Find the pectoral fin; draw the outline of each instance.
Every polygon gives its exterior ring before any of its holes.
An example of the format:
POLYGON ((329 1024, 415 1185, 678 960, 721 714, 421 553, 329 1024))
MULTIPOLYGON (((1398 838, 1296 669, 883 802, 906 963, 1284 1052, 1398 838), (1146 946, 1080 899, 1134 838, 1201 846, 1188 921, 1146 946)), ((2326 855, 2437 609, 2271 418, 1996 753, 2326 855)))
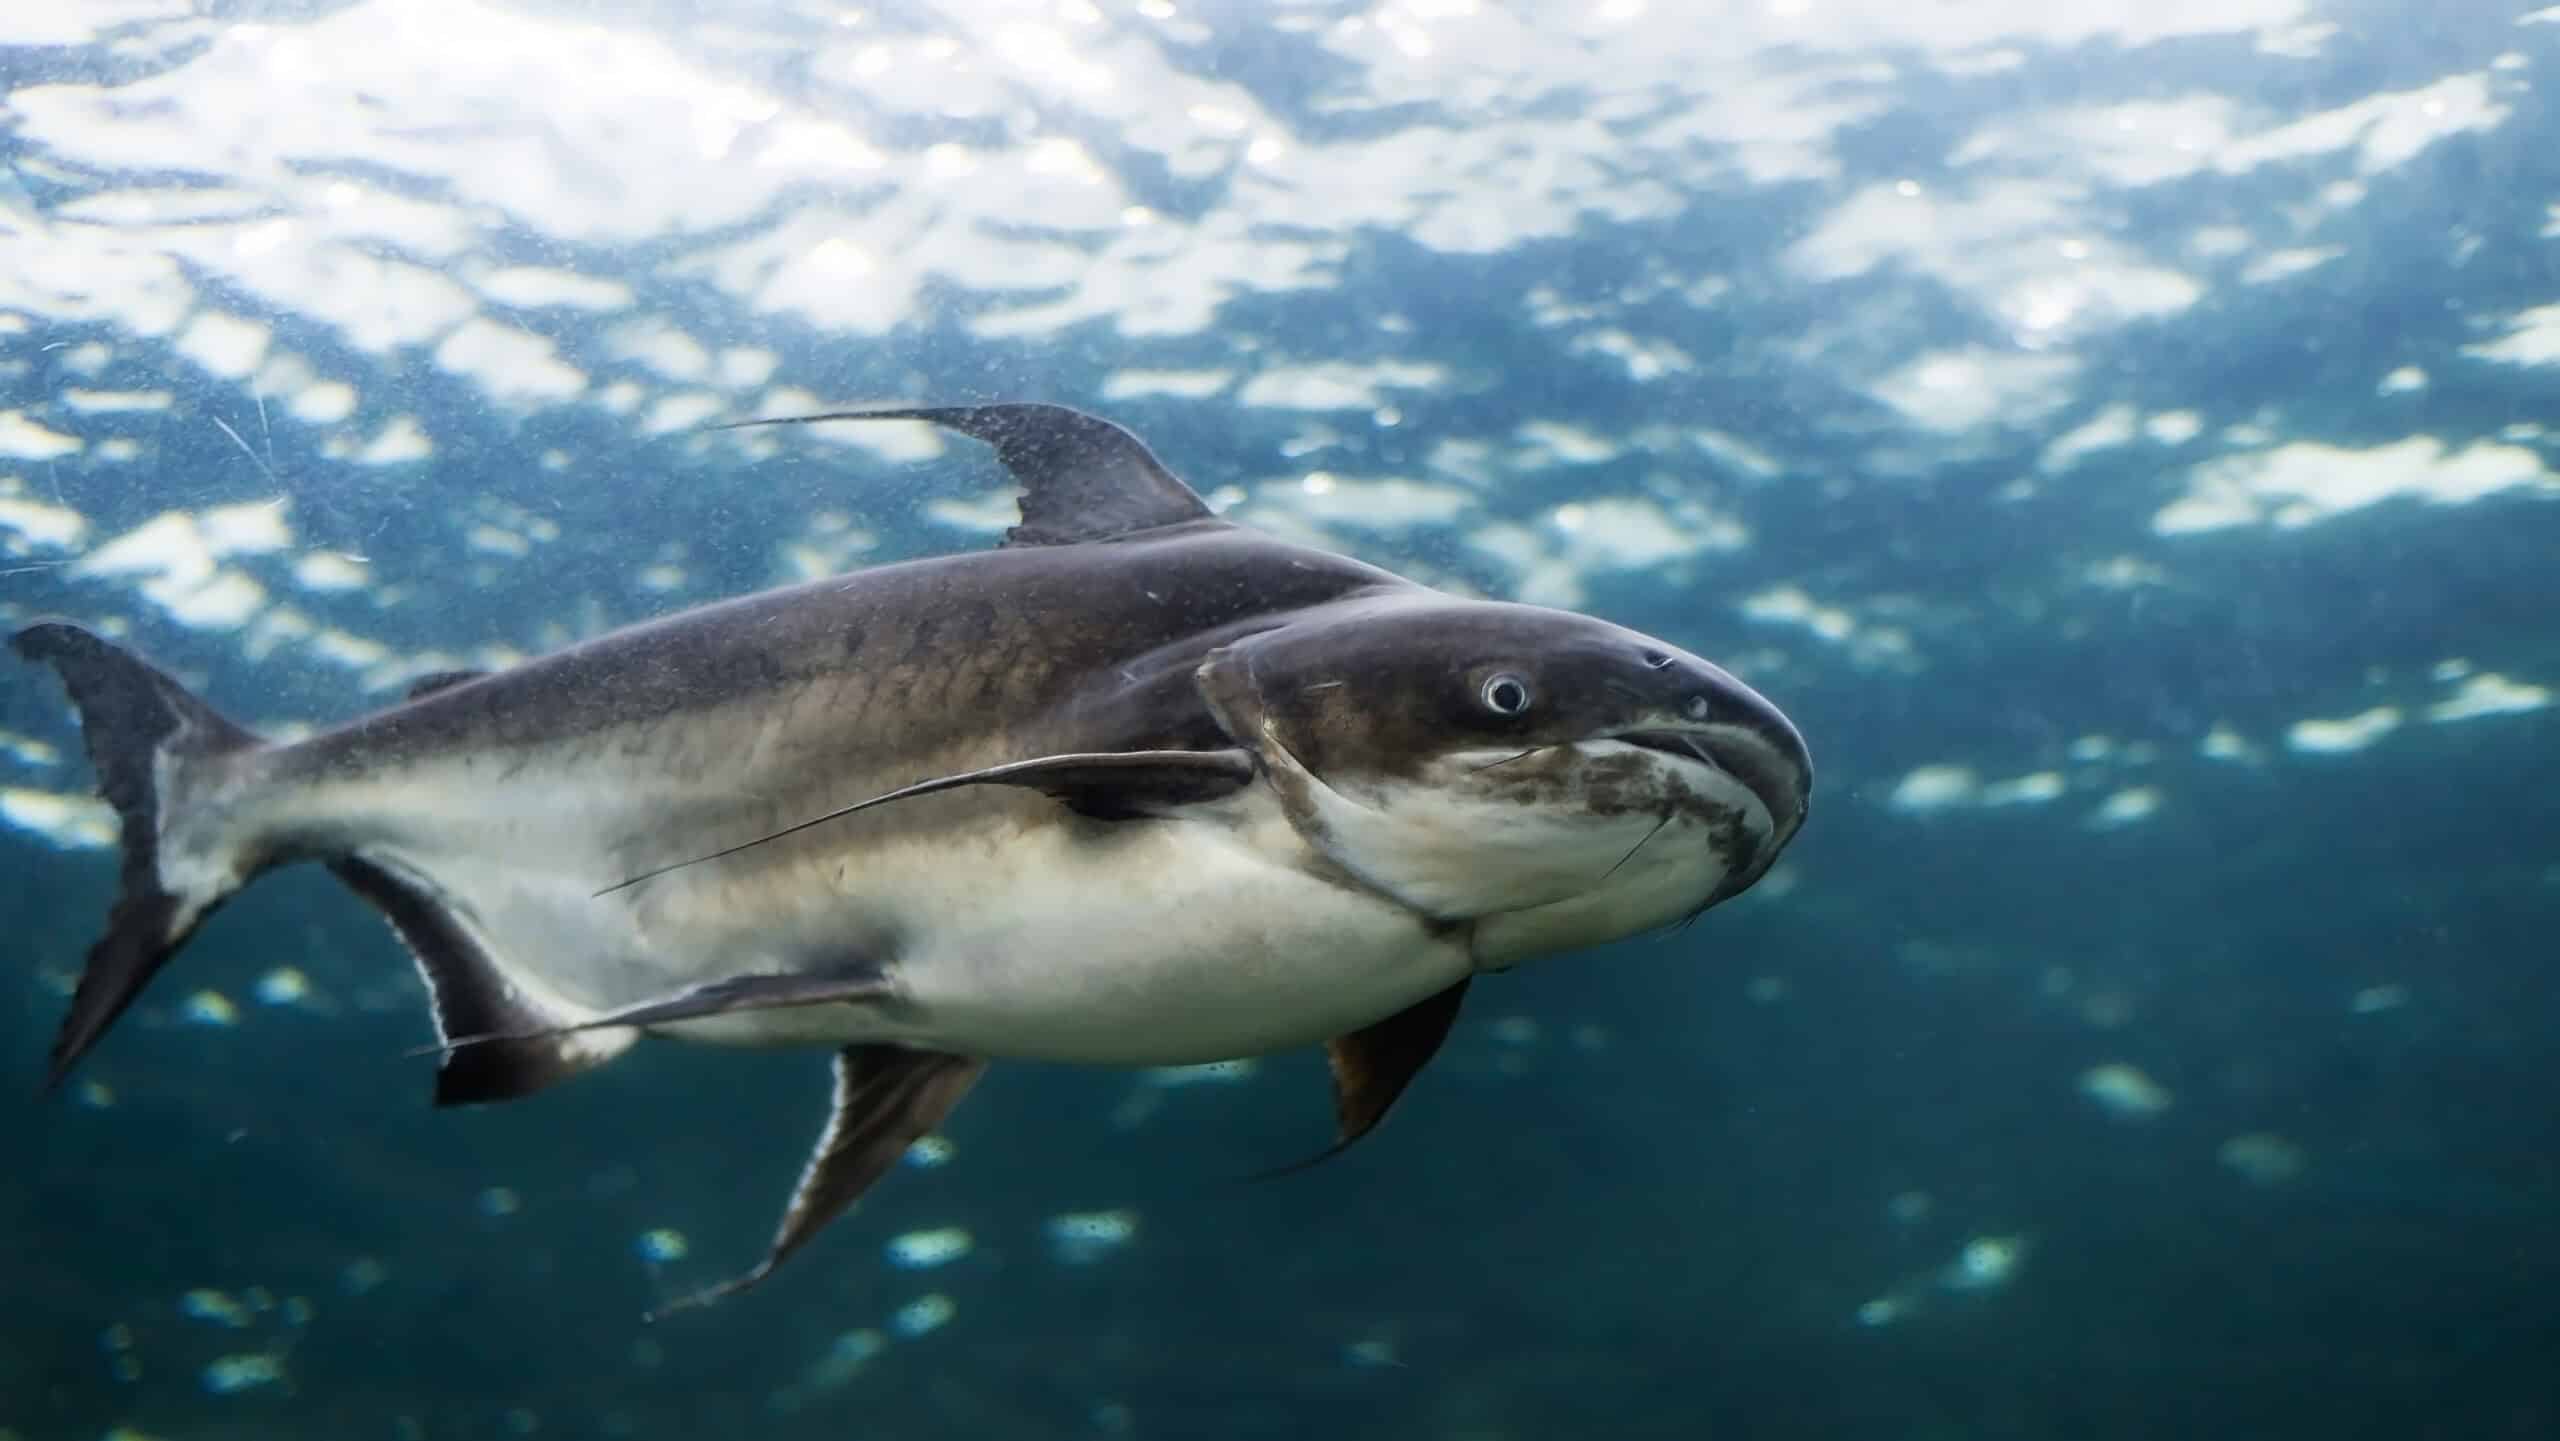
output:
POLYGON ((1132 819, 1168 808, 1216 800, 1241 789, 1255 777, 1251 755, 1238 748, 1209 751, 1157 751, 1059 756, 995 769, 1013 773, 1000 775, 988 771, 954 779, 959 783, 996 783, 1039 789, 1082 813, 1101 819, 1132 819))
POLYGON ((829 1120, 799 1180, 765 1258, 744 1275, 682 1297, 652 1313, 649 1319, 719 1300, 757 1284, 868 1189, 915 1142, 940 1124, 985 1071, 984 1060, 886 1045, 845 1047, 836 1057, 834 1098, 829 1120))
POLYGON ((1038 790, 1060 799, 1082 813, 1105 819, 1131 819, 1168 807, 1214 800, 1239 790, 1252 781, 1256 770, 1250 754, 1240 748, 1202 751, 1167 750, 1079 753, 1043 757, 934 778, 882 794, 724 849, 643 872, 595 893, 602 896, 684 867, 719 859, 869 808, 937 792, 977 785, 1002 785, 1038 790))
POLYGON ((1410 1083, 1441 1048, 1458 1014, 1469 982, 1463 981, 1365 1028, 1334 1039, 1327 1048, 1335 1098, 1337 1137, 1333 1144, 1314 1157, 1260 1174, 1258 1180, 1297 1172, 1337 1155, 1374 1129, 1410 1083))

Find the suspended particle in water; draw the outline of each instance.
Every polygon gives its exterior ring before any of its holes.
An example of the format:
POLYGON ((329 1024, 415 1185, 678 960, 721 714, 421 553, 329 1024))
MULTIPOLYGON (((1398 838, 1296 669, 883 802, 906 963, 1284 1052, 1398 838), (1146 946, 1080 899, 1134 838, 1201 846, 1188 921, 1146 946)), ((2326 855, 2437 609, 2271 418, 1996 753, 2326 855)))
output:
POLYGON ((891 1329, 900 1336, 909 1339, 919 1338, 942 1327, 956 1314, 956 1305, 945 1295, 934 1293, 917 1299, 900 1308, 891 1318, 891 1329))
POLYGON ((941 1266, 965 1256, 974 1247, 970 1232, 962 1228, 949 1227, 907 1233, 892 1239, 885 1247, 891 1265, 904 1269, 929 1269, 941 1266))
POLYGON ((268 1352, 225 1356, 209 1364, 202 1373, 203 1388, 214 1394, 229 1394, 279 1382, 283 1379, 280 1358, 268 1352))
POLYGON ((263 1004, 274 1006, 288 1006, 297 1004, 308 998, 309 990, 308 980, 304 973, 294 967, 281 967, 269 972, 259 980, 255 989, 256 996, 263 1004))
POLYGON ((1063 1264, 1085 1264, 1097 1260, 1127 1244, 1134 1237, 1137 1221, 1135 1214, 1125 1209, 1095 1212, 1065 1213, 1052 1218, 1046 1228, 1055 1258, 1063 1264))
POLYGON ((2025 1252, 2024 1239, 2014 1236, 1978 1237, 1968 1241, 1944 1273, 1945 1284, 1951 1289, 1967 1291, 1988 1290, 2004 1285, 2013 1278, 2025 1252))
POLYGON ((218 1290, 199 1288, 188 1292, 181 1298, 179 1309, 182 1315, 236 1329, 249 1325, 251 1307, 218 1290))

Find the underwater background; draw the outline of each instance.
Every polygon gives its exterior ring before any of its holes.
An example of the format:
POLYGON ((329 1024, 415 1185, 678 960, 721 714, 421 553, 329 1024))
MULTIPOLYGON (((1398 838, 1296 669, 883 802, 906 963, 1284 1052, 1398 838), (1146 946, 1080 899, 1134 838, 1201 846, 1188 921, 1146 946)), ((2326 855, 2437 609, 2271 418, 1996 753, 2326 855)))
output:
POLYGON ((282 735, 386 703, 416 674, 512 659, 678 606, 890 558, 990 544, 1011 506, 987 453, 904 426, 703 434, 704 423, 850 403, 1057 400, 1127 423, 1229 515, 1463 591, 1588 609, 1716 659, 1789 711, 1817 759, 1811 822, 1768 880, 1679 934, 1536 963, 1479 985, 1447 1049, 1371 1141, 1303 1175, 1242 1182, 1328 1135, 1321 1056, 1151 1073, 1008 1064, 853 1215, 750 1296, 644 1326, 645 1308, 754 1259, 825 1107, 825 1057, 652 1046, 580 1083, 504 1107, 433 1112, 423 990, 382 923, 316 870, 284 872, 232 902, 58 1097, 36 1097, 46 1043, 113 890, 112 832, 53 678, 16 665, 0 704, 0 1437, 1760 1437, 2559 1437, 2560 717, 2560 8, 2309 0, 1749 0, 548 4, 523 0, 52 0, 0 12, 0 622, 60 613, 123 636, 253 726, 282 735))

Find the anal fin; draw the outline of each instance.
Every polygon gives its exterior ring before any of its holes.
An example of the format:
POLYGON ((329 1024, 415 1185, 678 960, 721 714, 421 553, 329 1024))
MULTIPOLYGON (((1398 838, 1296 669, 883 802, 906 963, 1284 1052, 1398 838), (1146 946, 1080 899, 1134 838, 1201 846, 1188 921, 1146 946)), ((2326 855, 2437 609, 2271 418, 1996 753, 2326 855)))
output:
POLYGON ((529 1000, 510 985, 479 944, 433 894, 361 856, 345 856, 328 862, 333 874, 381 912, 410 951, 428 987, 443 1059, 437 1072, 433 1102, 439 1106, 496 1102, 527 1096, 606 1063, 633 1044, 633 1034, 561 1036, 562 1019, 529 1000), (456 1045, 458 1037, 507 1036, 470 1046, 456 1045))
POLYGON ((1327 1047, 1337 1118, 1336 1141, 1316 1156, 1259 1174, 1259 1180, 1304 1170, 1338 1154, 1372 1131, 1446 1040, 1460 1009, 1469 982, 1462 980, 1440 992, 1360 1030, 1334 1039, 1327 1047))
POLYGON ((834 1095, 828 1122, 799 1179, 765 1257, 746 1274, 682 1297, 651 1313, 648 1320, 715 1301, 751 1288, 849 1206, 896 1162, 908 1147, 938 1126, 983 1074, 986 1063, 980 1059, 882 1044, 847 1046, 834 1059, 834 1095))

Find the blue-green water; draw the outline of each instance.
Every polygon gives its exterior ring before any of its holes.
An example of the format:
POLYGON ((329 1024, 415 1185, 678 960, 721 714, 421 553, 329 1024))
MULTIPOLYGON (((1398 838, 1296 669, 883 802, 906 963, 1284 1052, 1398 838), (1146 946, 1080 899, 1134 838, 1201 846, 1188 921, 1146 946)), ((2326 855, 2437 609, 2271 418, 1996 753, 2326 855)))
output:
POLYGON ((30 668, 0 688, 0 844, 8 859, 0 1062, 26 1084, 0 1111, 0 1435, 1154 1437, 2542 1437, 2560 1432, 2551 932, 2560 916, 2560 445, 2548 431, 2560 358, 2560 15, 2492 5, 1979 6, 1322 4, 577 7, 386 0, 291 8, 75 1, 0 19, 0 621, 56 612, 113 629, 266 730, 358 714, 418 672, 521 655, 678 606, 879 559, 990 543, 999 473, 974 447, 694 433, 701 422, 870 400, 1053 399, 1120 419, 1233 516, 1460 588, 1593 610, 1720 660, 1789 711, 1820 766, 1812 822, 1767 883, 1680 931, 1480 982, 1447 1050, 1371 1141, 1302 1176, 1235 1180, 1321 1145, 1329 1121, 1320 1056, 1201 1074, 1000 1066, 929 1148, 756 1293, 649 1327, 644 1309, 753 1260, 824 1111, 824 1058, 650 1046, 580 1083, 500 1108, 430 1111, 423 996, 381 923, 315 871, 263 880, 214 922, 57 1099, 32 1098, 66 986, 110 899, 114 864, 59 688, 30 668))

